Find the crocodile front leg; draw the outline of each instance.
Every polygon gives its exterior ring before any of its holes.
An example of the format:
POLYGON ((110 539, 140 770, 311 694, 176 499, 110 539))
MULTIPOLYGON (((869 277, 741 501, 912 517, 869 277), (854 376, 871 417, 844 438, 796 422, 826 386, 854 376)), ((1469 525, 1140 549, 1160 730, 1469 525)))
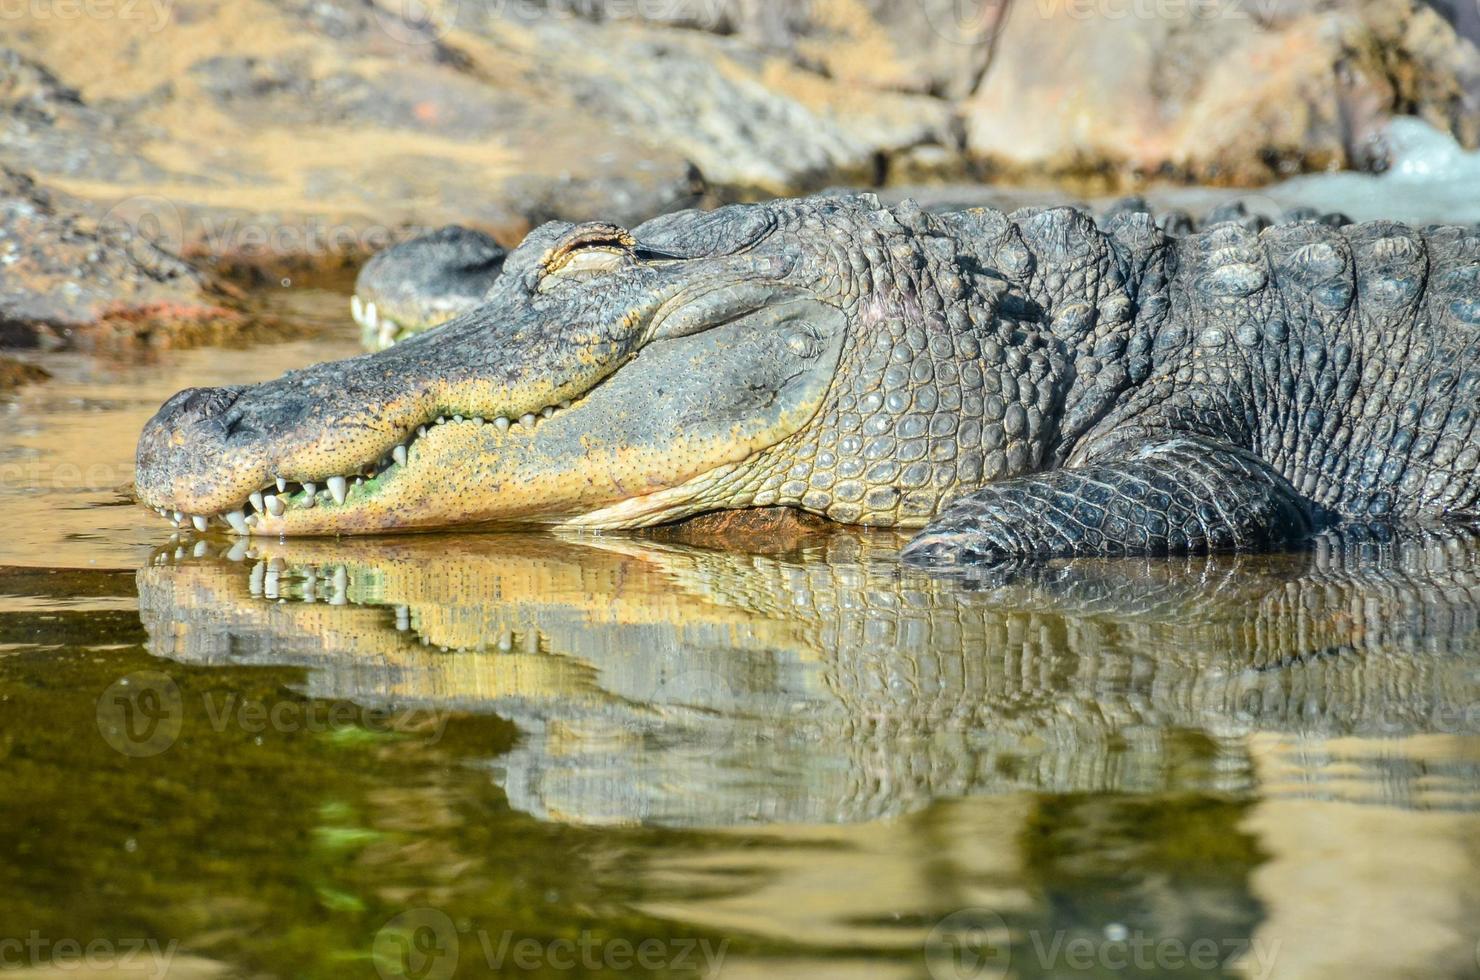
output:
POLYGON ((1077 466, 991 484, 955 500, 903 550, 901 558, 917 564, 957 564, 1000 561, 1014 558, 1110 555, 1172 555, 1221 550, 1266 548, 1300 539, 1311 532, 1317 519, 1312 506, 1263 461, 1244 451, 1193 437, 1175 437, 1115 450, 1077 466))

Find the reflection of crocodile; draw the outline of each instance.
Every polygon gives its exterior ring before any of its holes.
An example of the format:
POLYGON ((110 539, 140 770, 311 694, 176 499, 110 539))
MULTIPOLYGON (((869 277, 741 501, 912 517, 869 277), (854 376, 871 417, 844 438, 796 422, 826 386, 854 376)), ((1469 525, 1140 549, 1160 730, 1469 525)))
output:
POLYGON ((1206 784, 1233 789, 1246 776, 1241 737, 1259 731, 1340 734, 1412 734, 1480 724, 1472 656, 1480 646, 1480 544, 1434 537, 1397 546, 1342 546, 1338 538, 1298 557, 1083 561, 1026 571, 1027 578, 974 592, 882 564, 894 542, 837 534, 796 561, 610 539, 593 546, 517 537, 264 545, 253 562, 162 560, 139 573, 140 608, 156 654, 193 662, 303 662, 315 695, 492 709, 519 722, 528 737, 499 763, 515 806, 561 819, 721 824, 759 820, 856 820, 914 808, 933 797, 1013 789, 1146 789, 1164 786, 1174 759, 1207 759, 1206 784))
POLYGON ((1144 211, 1119 214, 1102 229, 1076 209, 928 213, 909 203, 889 208, 869 196, 812 198, 666 215, 630 231, 600 222, 544 225, 509 255, 481 306, 454 321, 375 354, 306 369, 260 385, 180 392, 148 423, 138 446, 139 499, 207 530, 216 515, 239 534, 295 535, 520 524, 638 527, 719 509, 790 505, 849 524, 927 528, 906 553, 922 560, 1060 555, 1159 554, 1273 546, 1326 524, 1371 519, 1409 523, 1473 516, 1480 494, 1475 335, 1480 323, 1480 238, 1460 228, 1416 230, 1384 222, 1337 228, 1306 220, 1253 232, 1233 221, 1185 238, 1168 238, 1144 211))

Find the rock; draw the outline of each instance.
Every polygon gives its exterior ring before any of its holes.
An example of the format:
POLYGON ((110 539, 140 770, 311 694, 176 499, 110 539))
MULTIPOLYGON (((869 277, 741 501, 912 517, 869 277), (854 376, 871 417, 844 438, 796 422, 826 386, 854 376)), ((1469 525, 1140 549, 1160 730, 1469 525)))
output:
POLYGON ((22 385, 47 379, 51 375, 40 367, 8 357, 0 356, 0 392, 7 392, 22 385))
POLYGON ((156 347, 220 341, 247 331, 250 319, 232 306, 233 292, 151 242, 67 210, 25 177, 0 168, 0 346, 34 348, 115 346, 142 342, 156 347))
POLYGON ((663 3, 538 0, 485 4, 438 0, 402 4, 356 0, 148 0, 72 17, 0 18, 0 165, 33 175, 91 217, 121 223, 188 259, 208 257, 221 268, 275 270, 354 264, 393 240, 454 222, 478 228, 511 245, 534 223, 599 215, 629 223, 694 203, 805 191, 840 182, 868 184, 994 175, 1026 179, 1078 176, 1116 187, 1156 176, 1234 184, 1261 182, 1289 171, 1380 162, 1373 138, 1393 111, 1415 111, 1470 146, 1480 137, 1480 54, 1442 15, 1414 0, 1229 0, 1149 6, 1138 0, 914 0, 821 0, 801 5, 759 0, 673 0, 663 3))
POLYGON ((1472 147, 1480 137, 1480 53, 1433 10, 1412 0, 1349 0, 1321 5, 1298 0, 1269 0, 1257 8, 1231 0, 1168 7, 1157 17, 1095 15, 1083 0, 1040 0, 1011 6, 983 84, 962 104, 967 146, 973 157, 1000 174, 1096 177, 1110 184, 1152 176, 1247 186, 1301 171, 1380 165, 1379 134, 1391 114, 1414 110, 1472 147))

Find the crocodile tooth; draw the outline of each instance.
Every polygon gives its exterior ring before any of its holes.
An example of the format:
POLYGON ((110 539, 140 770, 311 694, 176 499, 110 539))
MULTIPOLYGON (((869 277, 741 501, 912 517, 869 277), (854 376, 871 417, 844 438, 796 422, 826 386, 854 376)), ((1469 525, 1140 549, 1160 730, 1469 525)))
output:
POLYGON ((358 323, 363 323, 364 311, 362 300, 356 295, 351 296, 351 307, 353 319, 358 323))
POLYGON ((264 509, 264 499, 261 491, 254 491, 249 496, 249 500, 253 507, 259 512, 264 509))
POLYGON ((502 432, 506 432, 510 426, 510 419, 501 416, 494 419, 493 424, 495 428, 502 432))
POLYGON ((259 515, 254 513, 250 515, 246 515, 244 519, 246 525, 249 529, 257 527, 260 522, 259 515))
POLYGON ((436 420, 435 424, 440 425, 445 424, 446 420, 445 416, 439 415, 436 420))
POLYGON ((226 521, 238 534, 245 535, 249 533, 249 530, 244 513, 239 510, 235 510, 222 515, 226 521))
POLYGON ((405 445, 398 445, 392 451, 392 457, 395 462, 403 466, 407 463, 407 451, 405 445))
POLYGON ((284 478, 278 477, 276 480, 276 487, 280 493, 285 491, 287 487, 287 482, 284 478))
POLYGON ((563 409, 567 409, 571 406, 572 402, 570 399, 566 399, 559 402, 559 408, 563 409))
POLYGON ((554 406, 547 406, 542 411, 543 417, 547 419, 553 416, 556 410, 554 406))
POLYGON ((316 484, 312 482, 303 483, 303 491, 311 501, 317 490, 316 484))
POLYGON ((345 478, 341 476, 334 476, 327 479, 327 486, 333 498, 337 504, 344 504, 347 493, 347 482, 345 478))
POLYGON ((200 532, 206 531, 208 523, 208 519, 204 516, 198 515, 191 516, 191 522, 195 529, 200 532))
POLYGON ((271 496, 266 499, 266 509, 269 514, 274 517, 280 517, 284 513, 285 507, 281 498, 277 496, 271 496))
POLYGON ((365 326, 372 331, 376 330, 378 326, 378 313, 376 305, 373 301, 365 304, 364 308, 365 320, 365 326))
POLYGON ((383 347, 387 347, 393 344, 394 342, 398 326, 394 320, 388 317, 381 322, 379 327, 378 338, 379 344, 383 347))
POLYGON ((172 518, 175 524, 180 524, 184 522, 186 515, 181 511, 177 510, 172 513, 172 518))
POLYGON ((351 484, 355 487, 359 487, 363 485, 364 481, 362 477, 356 476, 351 484))
POLYGON ((427 428, 424 424, 418 427, 417 432, 418 437, 424 437, 427 432, 427 428))
POLYGON ((536 419, 535 414, 527 413, 520 417, 520 424, 528 428, 533 426, 536 419))
POLYGON ((459 414, 455 414, 453 417, 453 421, 461 423, 464 419, 463 416, 459 414))
POLYGON ((192 556, 198 559, 206 556, 208 549, 207 541, 201 540, 197 542, 192 551, 192 556))

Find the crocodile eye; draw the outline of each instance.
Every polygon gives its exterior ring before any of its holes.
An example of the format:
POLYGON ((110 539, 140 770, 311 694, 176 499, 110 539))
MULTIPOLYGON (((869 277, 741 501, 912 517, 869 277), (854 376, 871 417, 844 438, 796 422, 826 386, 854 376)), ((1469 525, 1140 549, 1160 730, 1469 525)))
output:
POLYGON ((625 249, 598 246, 581 248, 566 253, 545 269, 538 287, 541 293, 565 283, 589 280, 614 272, 632 263, 632 253, 625 249))

